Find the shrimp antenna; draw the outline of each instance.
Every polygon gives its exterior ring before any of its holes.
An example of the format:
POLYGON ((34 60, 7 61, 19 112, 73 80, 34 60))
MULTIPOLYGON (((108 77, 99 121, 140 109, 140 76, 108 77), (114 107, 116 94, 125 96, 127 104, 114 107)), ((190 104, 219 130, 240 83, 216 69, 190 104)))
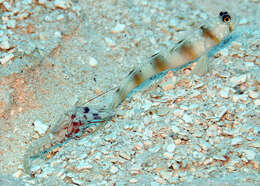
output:
POLYGON ((104 92, 103 92, 100 94, 88 100, 86 103, 88 103, 94 100, 99 97, 103 96, 113 90, 117 89, 119 86, 117 86, 115 87, 110 89, 104 92))

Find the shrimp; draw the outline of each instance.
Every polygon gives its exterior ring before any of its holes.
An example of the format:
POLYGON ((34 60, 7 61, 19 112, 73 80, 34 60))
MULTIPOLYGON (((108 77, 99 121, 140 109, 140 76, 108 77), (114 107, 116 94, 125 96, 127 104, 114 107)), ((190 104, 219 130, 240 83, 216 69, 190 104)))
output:
POLYGON ((105 123, 113 114, 107 110, 101 109, 97 109, 86 106, 84 107, 79 107, 77 106, 61 115, 60 119, 56 123, 50 130, 46 135, 33 142, 29 147, 25 154, 23 163, 24 169, 27 174, 31 175, 31 171, 32 163, 34 159, 39 158, 43 159, 45 154, 58 147, 63 145, 65 143, 70 139, 80 137, 84 130, 92 126, 95 126, 102 123, 105 123))

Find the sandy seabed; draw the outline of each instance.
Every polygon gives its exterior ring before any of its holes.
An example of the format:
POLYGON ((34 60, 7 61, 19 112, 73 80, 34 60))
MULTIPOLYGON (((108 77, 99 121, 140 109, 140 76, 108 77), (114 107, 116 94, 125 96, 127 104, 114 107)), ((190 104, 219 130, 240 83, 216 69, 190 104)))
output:
MULTIPOLYGON (((78 1, 61 0, 49 1, 39 0, 13 1, 0 1, 1 18, 0 29, 0 185, 169 185, 173 184, 186 185, 258 185, 260 181, 259 175, 260 123, 259 113, 260 53, 260 4, 259 0, 234 0, 226 1, 210 0, 206 1, 196 0, 179 1, 171 0, 136 0, 78 1), (143 63, 158 50, 165 51, 184 37, 192 37, 192 33, 202 24, 206 24, 223 10, 230 12, 239 17, 240 21, 234 33, 234 40, 214 54, 210 59, 209 72, 203 76, 190 75, 190 68, 183 69, 175 73, 169 72, 163 77, 156 79, 148 86, 141 89, 126 100, 117 108, 115 117, 104 126, 95 132, 70 141, 57 150, 50 158, 33 164, 34 177, 27 176, 22 167, 23 156, 29 144, 39 138, 40 134, 36 132, 33 123, 38 122, 52 126, 65 111, 76 104, 83 105, 90 99, 103 92, 119 85, 123 81, 130 70, 143 63)), ((107 105, 109 99, 109 95, 94 100, 90 104, 107 105)))

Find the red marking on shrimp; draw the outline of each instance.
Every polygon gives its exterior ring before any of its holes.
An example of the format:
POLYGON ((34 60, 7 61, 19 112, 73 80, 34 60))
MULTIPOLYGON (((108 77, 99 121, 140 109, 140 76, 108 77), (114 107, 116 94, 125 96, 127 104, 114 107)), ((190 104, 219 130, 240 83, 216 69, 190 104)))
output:
MULTIPOLYGON (((53 147, 58 144, 62 144, 69 139, 80 139, 83 135, 84 137, 83 131, 87 130, 85 129, 90 129, 90 131, 86 131, 88 132, 92 131, 89 126, 88 124, 103 123, 107 121, 102 119, 98 113, 91 113, 91 115, 85 114, 83 114, 83 120, 85 121, 80 120, 80 116, 77 116, 75 112, 74 114, 69 115, 69 121, 64 126, 54 133, 53 133, 56 137, 56 142, 50 143, 49 142, 50 147, 53 147), (87 120, 88 117, 94 119, 92 120, 87 120), (78 133, 83 132, 80 134, 78 133)), ((52 157, 58 152, 60 151, 62 147, 60 145, 52 150, 49 151, 46 155, 46 159, 50 159, 52 157)), ((88 107, 85 107, 83 112, 89 112, 89 111, 88 107)))
POLYGON ((69 127, 68 129, 67 127, 68 132, 65 136, 68 138, 71 138, 72 137, 79 132, 80 132, 80 128, 78 128, 84 125, 84 123, 80 121, 77 122, 72 122, 70 126, 69 127))

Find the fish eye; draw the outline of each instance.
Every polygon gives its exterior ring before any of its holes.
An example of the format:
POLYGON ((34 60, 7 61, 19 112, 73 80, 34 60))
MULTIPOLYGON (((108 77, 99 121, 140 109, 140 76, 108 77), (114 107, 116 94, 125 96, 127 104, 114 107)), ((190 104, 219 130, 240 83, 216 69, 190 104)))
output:
POLYGON ((231 17, 228 13, 227 11, 221 11, 219 14, 219 15, 222 19, 223 22, 227 22, 226 23, 231 21, 231 17))
POLYGON ((229 15, 224 15, 222 18, 223 22, 230 22, 231 18, 229 15))

